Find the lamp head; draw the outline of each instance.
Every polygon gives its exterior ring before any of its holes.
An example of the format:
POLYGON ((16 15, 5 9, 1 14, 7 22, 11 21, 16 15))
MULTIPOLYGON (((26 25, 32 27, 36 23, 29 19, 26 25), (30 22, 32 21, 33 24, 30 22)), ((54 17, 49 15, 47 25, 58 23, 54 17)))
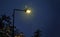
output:
POLYGON ((26 5, 25 6, 25 13, 27 14, 31 14, 32 11, 31 8, 26 5))
POLYGON ((31 12, 31 10, 30 9, 26 9, 25 13, 26 12, 28 14, 32 13, 31 12))

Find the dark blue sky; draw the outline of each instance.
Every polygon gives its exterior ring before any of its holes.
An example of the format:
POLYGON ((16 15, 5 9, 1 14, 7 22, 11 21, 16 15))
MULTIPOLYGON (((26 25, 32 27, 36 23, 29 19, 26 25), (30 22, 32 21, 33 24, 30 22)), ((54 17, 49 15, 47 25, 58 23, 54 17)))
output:
POLYGON ((59 12, 60 8, 60 0, 0 0, 0 15, 4 14, 8 15, 12 17, 13 9, 17 8, 18 9, 24 9, 25 5, 26 5, 32 9, 32 14, 31 15, 27 15, 23 13, 25 12, 20 12, 16 11, 15 16, 15 26, 21 31, 23 31, 26 36, 27 37, 31 37, 36 29, 38 29, 38 28, 42 30, 42 36, 40 37, 60 37, 60 10, 59 12))

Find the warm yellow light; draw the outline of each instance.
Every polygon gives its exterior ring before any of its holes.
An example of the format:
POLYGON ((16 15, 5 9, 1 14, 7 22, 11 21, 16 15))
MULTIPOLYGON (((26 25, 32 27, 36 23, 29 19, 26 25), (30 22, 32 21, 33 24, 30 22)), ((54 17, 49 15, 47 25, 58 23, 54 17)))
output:
POLYGON ((15 37, 17 37, 16 35, 15 37))
POLYGON ((32 13, 31 12, 31 10, 27 9, 26 12, 28 14, 32 13))

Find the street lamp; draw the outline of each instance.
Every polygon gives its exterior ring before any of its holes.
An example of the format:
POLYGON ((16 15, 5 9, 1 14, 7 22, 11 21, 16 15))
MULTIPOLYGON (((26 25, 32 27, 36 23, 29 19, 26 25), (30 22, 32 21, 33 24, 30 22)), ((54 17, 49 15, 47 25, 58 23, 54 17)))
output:
POLYGON ((13 36, 11 37, 14 37, 14 21, 15 15, 15 11, 23 11, 27 14, 30 14, 31 13, 31 9, 25 8, 27 9, 22 10, 18 9, 13 9, 13 36))

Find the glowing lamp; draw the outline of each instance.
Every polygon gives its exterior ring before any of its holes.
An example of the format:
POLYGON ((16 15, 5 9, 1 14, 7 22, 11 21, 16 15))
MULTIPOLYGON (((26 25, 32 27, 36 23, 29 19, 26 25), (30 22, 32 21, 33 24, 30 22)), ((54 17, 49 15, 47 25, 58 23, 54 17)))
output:
POLYGON ((31 12, 31 10, 30 9, 26 9, 25 13, 26 12, 28 14, 32 13, 31 12))

